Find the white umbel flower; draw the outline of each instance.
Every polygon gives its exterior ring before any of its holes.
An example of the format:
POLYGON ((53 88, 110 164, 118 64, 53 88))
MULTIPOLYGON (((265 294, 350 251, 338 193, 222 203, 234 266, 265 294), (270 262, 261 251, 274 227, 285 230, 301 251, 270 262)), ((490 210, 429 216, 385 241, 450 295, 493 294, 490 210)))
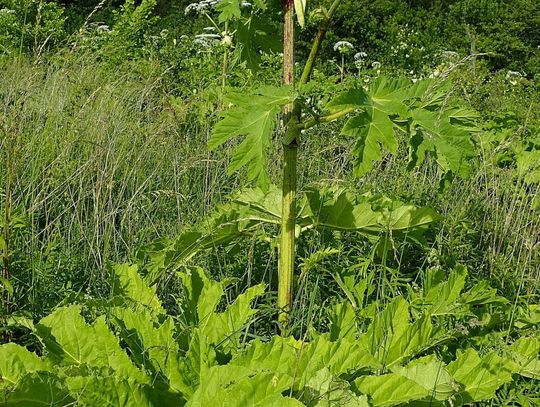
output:
POLYGON ((184 9, 185 15, 193 14, 191 13, 196 14, 200 13, 206 9, 214 7, 221 0, 202 0, 202 1, 190 4, 184 9))
POLYGON ((354 59, 357 61, 360 61, 365 59, 366 57, 367 59, 367 53, 362 51, 363 52, 359 52, 354 55, 354 59))
POLYGON ((521 73, 516 71, 509 70, 506 74, 506 78, 513 86, 517 85, 517 83, 525 76, 521 73))
POLYGON ((347 41, 339 41, 334 44, 334 45, 333 49, 343 54, 351 52, 354 48, 353 44, 347 41))

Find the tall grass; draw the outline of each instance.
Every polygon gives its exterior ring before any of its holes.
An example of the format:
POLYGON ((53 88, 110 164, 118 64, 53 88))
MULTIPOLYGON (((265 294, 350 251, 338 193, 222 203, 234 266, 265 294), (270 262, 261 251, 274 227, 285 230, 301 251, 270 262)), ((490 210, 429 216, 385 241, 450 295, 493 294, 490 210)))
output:
MULTIPOLYGON (((115 71, 89 60, 87 55, 71 55, 46 64, 33 65, 32 61, 21 59, 8 59, 1 61, 0 95, 3 159, 0 174, 2 185, 12 178, 13 215, 20 223, 11 225, 10 265, 18 297, 26 297, 31 304, 46 301, 49 307, 62 298, 58 288, 71 281, 80 288, 94 289, 100 285, 100 276, 108 262, 124 261, 132 257, 139 247, 161 236, 171 236, 206 213, 218 191, 212 186, 221 184, 220 175, 209 162, 205 147, 207 128, 177 120, 167 101, 168 96, 162 85, 162 73, 157 66, 147 65, 143 77, 126 69, 115 71)), ((5 210, 6 197, 2 196, 2 205, 5 210)))

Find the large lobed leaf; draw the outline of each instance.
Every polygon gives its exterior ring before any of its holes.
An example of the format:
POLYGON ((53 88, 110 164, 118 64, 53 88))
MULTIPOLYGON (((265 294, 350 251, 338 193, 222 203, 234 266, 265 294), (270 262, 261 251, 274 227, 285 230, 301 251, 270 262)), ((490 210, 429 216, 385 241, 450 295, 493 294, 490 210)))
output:
MULTIPOLYGON (((397 201, 393 201, 380 195, 364 194, 356 194, 345 189, 321 188, 308 190, 298 199, 297 222, 304 230, 314 227, 358 232, 371 237, 391 232, 394 237, 420 235, 428 225, 440 219, 439 215, 430 207, 418 207, 397 201)), ((179 265, 184 265, 200 251, 233 242, 252 232, 259 226, 265 224, 279 225, 281 220, 281 191, 273 184, 265 191, 259 188, 244 189, 234 196, 231 203, 218 207, 215 213, 206 219, 199 229, 185 231, 174 241, 166 245, 159 245, 146 251, 151 260, 146 267, 147 273, 146 282, 152 284, 167 270, 171 271, 179 265)))
POLYGON ((473 349, 468 349, 459 354, 456 360, 448 365, 448 370, 455 380, 462 386, 458 394, 460 398, 463 402, 469 402, 486 400, 494 397, 497 389, 504 384, 512 381, 512 374, 515 367, 510 360, 501 357, 494 352, 492 352, 482 357, 473 349))
POLYGON ((265 169, 266 163, 266 150, 270 147, 272 135, 276 125, 277 117, 283 106, 291 102, 293 98, 290 87, 274 87, 268 86, 258 89, 254 94, 238 94, 230 95, 227 101, 234 106, 222 113, 222 119, 214 127, 209 144, 209 149, 214 150, 225 143, 237 137, 244 137, 242 142, 234 150, 229 168, 230 173, 234 172, 247 165, 247 173, 250 181, 255 181, 264 188, 268 187, 269 179, 265 169))
POLYGON ((126 353, 120 346, 116 337, 109 329, 103 316, 98 318, 92 325, 87 324, 81 314, 81 306, 75 305, 58 309, 40 321, 36 326, 37 333, 43 341, 48 352, 47 359, 54 363, 67 366, 82 367, 86 366, 90 367, 111 369, 121 376, 134 378, 144 383, 147 379, 143 373, 134 366, 126 353))
POLYGON ((23 347, 13 343, 8 343, 0 346, 0 389, 10 386, 16 385, 22 377, 28 373, 40 371, 47 371, 51 369, 50 364, 38 357, 36 354, 29 351, 23 347))
POLYGON ((444 171, 464 176, 468 174, 469 159, 475 154, 471 138, 475 113, 461 107, 450 99, 444 99, 447 89, 444 85, 439 85, 432 80, 423 80, 413 84, 407 79, 379 77, 365 90, 359 87, 351 89, 333 99, 327 106, 327 111, 334 112, 347 109, 356 110, 356 115, 349 119, 342 130, 343 134, 354 138, 356 142, 353 151, 354 172, 358 176, 363 176, 373 168, 373 163, 381 160, 386 152, 397 154, 399 142, 396 130, 400 129, 407 135, 410 148, 410 168, 424 161, 428 151, 434 155, 438 164, 444 171))

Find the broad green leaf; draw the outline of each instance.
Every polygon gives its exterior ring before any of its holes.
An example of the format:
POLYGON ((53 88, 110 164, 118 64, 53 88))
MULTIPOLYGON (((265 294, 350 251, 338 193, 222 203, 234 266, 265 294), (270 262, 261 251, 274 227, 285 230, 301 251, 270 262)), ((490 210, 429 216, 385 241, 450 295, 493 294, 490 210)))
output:
POLYGON ((342 133, 357 140, 353 150, 354 169, 356 176, 363 176, 373 168, 373 162, 382 160, 382 148, 393 154, 397 153, 398 141, 394 129, 395 125, 392 118, 406 115, 407 107, 403 102, 406 95, 405 90, 409 82, 403 79, 392 79, 381 77, 372 84, 367 92, 360 88, 353 89, 337 97, 326 106, 331 111, 337 111, 348 108, 354 108, 362 112, 349 120, 342 129, 342 133))
POLYGON ((507 304, 508 300, 505 298, 497 295, 496 289, 490 287, 488 281, 482 280, 476 284, 469 290, 463 293, 459 301, 464 304, 468 306, 475 305, 498 304, 507 304))
POLYGON ((355 175, 359 177, 363 176, 373 168, 373 162, 382 160, 382 154, 381 147, 394 154, 397 150, 398 142, 394 132, 394 125, 386 113, 379 110, 371 110, 371 112, 366 112, 349 120, 342 129, 342 134, 353 137, 357 140, 353 149, 354 169, 355 175))
POLYGON ((482 357, 473 349, 468 349, 458 355, 457 359, 448 365, 448 370, 455 380, 463 386, 458 395, 463 402, 476 402, 493 398, 497 389, 512 380, 512 371, 513 363, 499 356, 494 351, 482 357))
POLYGON ((377 314, 364 335, 360 338, 360 342, 369 349, 370 353, 376 357, 382 365, 391 367, 396 364, 406 360, 413 356, 431 343, 432 337, 432 325, 429 317, 423 316, 411 324, 409 320, 409 307, 407 301, 401 297, 397 297, 381 312, 377 314))
POLYGON ((366 396, 358 396, 353 392, 349 383, 345 380, 335 377, 328 368, 323 368, 316 373, 306 384, 304 389, 297 393, 297 397, 308 406, 325 407, 339 406, 348 407, 370 407, 366 396))
POLYGON ((444 363, 436 358, 433 354, 413 361, 404 367, 400 366, 395 366, 391 371, 413 381, 426 389, 429 393, 427 397, 424 401, 430 402, 439 401, 443 401, 448 399, 459 390, 459 386, 449 373, 444 363))
POLYGON ((256 219, 253 215, 257 214, 259 215, 258 219, 267 223, 274 223, 278 224, 281 222, 282 196, 281 189, 274 185, 271 185, 266 192, 263 191, 259 188, 244 189, 237 195, 232 198, 234 203, 235 203, 250 210, 245 212, 247 216, 250 212, 254 212, 250 219, 256 219))
POLYGON ((125 407, 153 407, 157 405, 165 407, 172 407, 184 404, 183 399, 177 395, 169 393, 167 390, 159 388, 155 383, 151 386, 141 384, 129 379, 120 379, 116 376, 88 377, 79 377, 66 378, 66 382, 71 394, 81 405, 116 407, 120 406, 125 407))
POLYGON ((330 314, 330 340, 335 341, 346 338, 354 340, 356 333, 356 317, 354 309, 350 301, 344 301, 334 305, 330 314))
POLYGON ((389 406, 402 405, 413 400, 420 400, 429 396, 430 392, 422 386, 414 381, 397 374, 389 374, 380 376, 362 376, 354 382, 359 391, 370 396, 374 406, 389 406))
POLYGON ((209 371, 213 366, 217 365, 217 356, 215 348, 209 344, 204 335, 196 327, 192 333, 188 351, 183 362, 183 372, 184 370, 183 380, 190 385, 191 389, 190 395, 192 396, 200 384, 204 377, 207 377, 209 371))
POLYGON ((15 389, 7 395, 7 401, 3 406, 16 407, 63 407, 72 405, 76 402, 69 394, 62 381, 57 375, 49 372, 32 372, 22 377, 15 389))
POLYGON ((228 99, 234 106, 224 112, 222 120, 218 122, 214 128, 208 147, 213 150, 227 142, 240 136, 245 138, 234 150, 229 168, 230 173, 234 172, 247 165, 248 180, 255 181, 264 188, 268 187, 269 179, 265 170, 266 162, 266 150, 270 147, 272 134, 276 125, 276 119, 282 107, 292 101, 291 89, 287 87, 269 87, 259 88, 254 94, 239 94, 233 95, 228 99))
POLYGON ((357 341, 344 338, 333 343, 327 335, 320 335, 310 342, 297 341, 293 338, 274 337, 270 342, 266 343, 255 341, 250 345, 244 353, 233 358, 229 364, 246 368, 256 371, 263 371, 276 372, 288 375, 294 378, 293 388, 301 390, 323 369, 327 369, 332 375, 337 376, 344 373, 365 368, 374 368, 379 366, 378 362, 371 356, 365 347, 357 341))
POLYGON ((99 317, 93 325, 88 325, 80 314, 81 306, 70 306, 57 309, 51 314, 40 321, 36 326, 37 334, 43 341, 48 352, 47 358, 60 365, 86 365, 92 367, 113 369, 120 376, 133 378, 144 382, 148 379, 133 365, 129 357, 120 346, 116 337, 108 328, 104 317, 99 317))
POLYGON ((175 330, 172 318, 168 317, 160 324, 148 310, 134 310, 127 308, 115 307, 112 311, 116 323, 120 329, 120 335, 129 347, 132 359, 152 375, 152 383, 156 384, 162 382, 173 391, 186 395, 192 394, 190 384, 185 381, 183 375, 183 366, 180 360, 180 349, 175 337, 175 330))
POLYGON ((463 312, 463 308, 461 303, 457 301, 465 284, 467 273, 466 267, 458 266, 450 273, 448 280, 440 283, 430 288, 421 299, 415 302, 414 306, 421 306, 422 309, 426 310, 429 315, 434 316, 451 314, 455 314, 459 311, 463 312))
POLYGON ((237 297, 234 303, 227 307, 226 311, 219 313, 212 313, 204 320, 200 322, 199 328, 209 343, 219 344, 230 351, 234 351, 239 345, 240 336, 242 328, 249 322, 251 317, 258 311, 251 306, 251 302, 256 298, 264 294, 265 290, 264 285, 257 285, 247 289, 245 292, 237 297))
POLYGON ((335 113, 347 109, 361 109, 370 105, 370 96, 363 88, 354 87, 344 92, 339 94, 335 97, 326 105, 325 109, 331 113, 335 113))
MULTIPOLYGON (((188 371, 187 378, 182 378, 181 382, 193 388, 197 386, 207 370, 215 364, 216 353, 214 349, 218 349, 222 352, 229 353, 235 353, 240 346, 241 331, 257 311, 251 304, 254 299, 264 293, 264 285, 250 287, 222 312, 216 312, 216 308, 224 293, 225 282, 218 283, 208 278, 200 268, 193 268, 192 270, 179 275, 185 290, 186 298, 184 305, 184 313, 190 306, 198 311, 196 316, 193 312, 189 312, 188 322, 198 325, 193 331, 191 337, 185 363, 180 367, 184 371, 188 371)), ((183 392, 187 391, 182 387, 183 392)))
POLYGON ((528 377, 533 379, 540 380, 540 339, 532 337, 522 337, 512 344, 509 349, 511 359, 515 362, 517 366, 514 372, 520 374, 521 376, 528 377))
POLYGON ((427 78, 425 79, 419 80, 412 84, 404 91, 406 95, 405 98, 407 100, 415 106, 425 108, 438 107, 447 99, 448 93, 451 89, 451 81, 443 81, 433 78, 427 78))
POLYGON ((186 406, 203 406, 210 405, 218 407, 269 406, 285 406, 298 407, 304 405, 297 400, 283 397, 281 393, 291 387, 292 377, 275 372, 255 372, 240 366, 224 365, 226 366, 216 366, 210 369, 205 376, 201 378, 202 382, 186 406))
POLYGON ((216 4, 216 8, 220 13, 218 19, 219 23, 222 23, 236 19, 238 19, 241 17, 240 0, 222 0, 216 4))
POLYGON ((295 13, 296 13, 299 25, 302 27, 306 26, 305 25, 305 14, 307 2, 307 0, 294 0, 295 13))
POLYGON ((412 151, 411 160, 411 165, 416 165, 422 162, 427 151, 431 151, 435 153, 437 162, 445 171, 450 171, 465 178, 468 174, 469 168, 469 162, 474 153, 474 149, 471 139, 470 132, 462 128, 451 123, 452 108, 442 111, 431 111, 424 109, 416 109, 411 111, 413 126, 416 130, 416 137, 411 140, 412 151))
MULTIPOLYGON (((366 194, 358 195, 351 191, 327 188, 309 190, 298 200, 297 222, 302 228, 309 229, 316 227, 343 230, 356 231, 371 236, 391 232, 394 237, 410 237, 414 234, 417 238, 426 226, 441 218, 433 209, 425 207, 419 208, 376 195, 366 194)), ((199 229, 184 232, 173 242, 166 244, 158 243, 146 251, 151 260, 145 280, 148 284, 155 281, 168 270, 172 271, 180 265, 185 265, 194 255, 203 250, 230 243, 253 231, 262 224, 270 224, 279 225, 281 221, 281 191, 272 184, 266 192, 259 188, 245 189, 232 198, 229 204, 221 206, 203 222, 199 229)), ((188 313, 196 308, 188 308, 188 313)))
POLYGON ((51 369, 50 365, 39 358, 36 354, 29 351, 23 347, 13 343, 8 343, 0 346, 0 388, 16 385, 22 377, 29 373, 39 371, 48 371, 51 369))
POLYGON ((164 314, 165 312, 157 296, 155 287, 149 287, 139 274, 137 266, 130 266, 126 264, 114 266, 114 271, 116 279, 114 287, 114 293, 126 299, 130 299, 136 303, 148 307, 154 314, 164 314))
POLYGON ((259 285, 248 288, 244 293, 238 296, 233 304, 229 305, 225 311, 220 313, 216 312, 216 308, 224 294, 227 281, 217 282, 209 278, 201 268, 192 268, 178 274, 184 288, 186 297, 183 309, 188 323, 196 325, 209 343, 218 344, 225 340, 225 344, 234 347, 234 341, 238 339, 240 331, 245 324, 249 322, 250 317, 256 313, 255 309, 251 307, 251 302, 257 297, 263 294, 265 290, 264 285, 259 285), (193 310, 197 310, 197 315, 193 315, 193 310))
POLYGON ((384 151, 394 154, 397 152, 398 141, 395 129, 400 128, 407 136, 410 147, 410 169, 424 161, 426 152, 431 151, 435 155, 437 162, 445 171, 464 176, 468 174, 468 163, 474 152, 470 134, 474 129, 474 121, 477 117, 476 113, 457 105, 447 98, 448 86, 431 80, 424 80, 411 84, 407 79, 379 77, 372 83, 367 91, 359 88, 354 88, 338 96, 327 105, 327 110, 332 113, 349 110, 359 112, 343 126, 342 134, 355 137, 356 141, 353 151, 354 172, 358 176, 362 176, 373 168, 373 163, 382 159, 384 151))
POLYGON ((368 92, 370 99, 369 108, 383 112, 391 116, 398 116, 406 114, 407 108, 404 101, 407 97, 407 89, 411 84, 410 80, 403 78, 394 78, 382 76, 378 78, 371 84, 368 92))
POLYGON ((180 304, 187 323, 193 326, 198 325, 199 321, 207 318, 213 313, 223 294, 224 288, 222 284, 210 279, 202 269, 197 267, 193 267, 178 273, 178 277, 182 285, 184 292, 183 302, 180 304))
POLYGON ((314 189, 306 192, 306 203, 301 202, 299 210, 299 223, 306 226, 314 225, 318 227, 327 227, 331 229, 346 230, 354 230, 368 234, 377 234, 388 231, 399 232, 421 227, 438 220, 440 216, 433 210, 427 207, 417 208, 411 205, 404 205, 398 202, 394 202, 380 196, 374 196, 370 194, 359 195, 345 190, 321 189, 314 189))

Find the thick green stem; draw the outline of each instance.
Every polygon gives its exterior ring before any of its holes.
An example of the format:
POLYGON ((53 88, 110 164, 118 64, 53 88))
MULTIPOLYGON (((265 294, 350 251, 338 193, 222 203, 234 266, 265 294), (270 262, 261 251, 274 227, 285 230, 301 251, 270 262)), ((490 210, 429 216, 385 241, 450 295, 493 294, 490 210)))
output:
MULTIPOLYGON (((278 300, 279 316, 278 320, 284 330, 288 320, 290 310, 292 306, 292 289, 295 255, 295 226, 296 216, 295 212, 296 198, 297 137, 296 124, 294 104, 289 104, 283 108, 285 127, 283 141, 283 160, 282 199, 282 212, 278 270, 278 300), (292 132, 294 136, 288 137, 292 132)), ((294 7, 293 0, 284 0, 283 4, 284 10, 284 45, 283 68, 283 81, 285 85, 294 85, 294 65, 295 61, 294 50, 294 7)))
MULTIPOLYGON (((304 124, 300 124, 302 105, 296 102, 285 106, 283 110, 285 127, 283 138, 283 149, 284 161, 282 187, 282 211, 280 245, 278 268, 278 295, 279 321, 282 331, 286 329, 292 304, 293 292, 293 278, 295 259, 296 194, 297 190, 297 161, 298 139, 304 124)), ((294 68, 295 64, 294 47, 294 0, 283 0, 284 20, 283 82, 286 85, 294 85, 294 68)), ((334 0, 322 23, 301 76, 298 86, 300 87, 309 81, 321 44, 325 37, 333 16, 342 0, 334 0)), ((318 122, 325 119, 319 117, 318 122)))
POLYGON ((313 43, 310 53, 303 70, 302 75, 299 82, 299 86, 305 85, 309 80, 314 68, 314 65, 320 49, 322 43, 326 36, 329 27, 332 21, 334 15, 342 0, 334 0, 323 21, 320 27, 317 35, 313 43))
POLYGON ((280 310, 279 319, 283 329, 288 320, 288 315, 292 306, 292 293, 293 277, 295 258, 295 236, 296 214, 295 206, 296 200, 296 186, 297 146, 293 144, 283 146, 284 152, 283 182, 282 185, 282 213, 279 266, 278 306, 280 310))

